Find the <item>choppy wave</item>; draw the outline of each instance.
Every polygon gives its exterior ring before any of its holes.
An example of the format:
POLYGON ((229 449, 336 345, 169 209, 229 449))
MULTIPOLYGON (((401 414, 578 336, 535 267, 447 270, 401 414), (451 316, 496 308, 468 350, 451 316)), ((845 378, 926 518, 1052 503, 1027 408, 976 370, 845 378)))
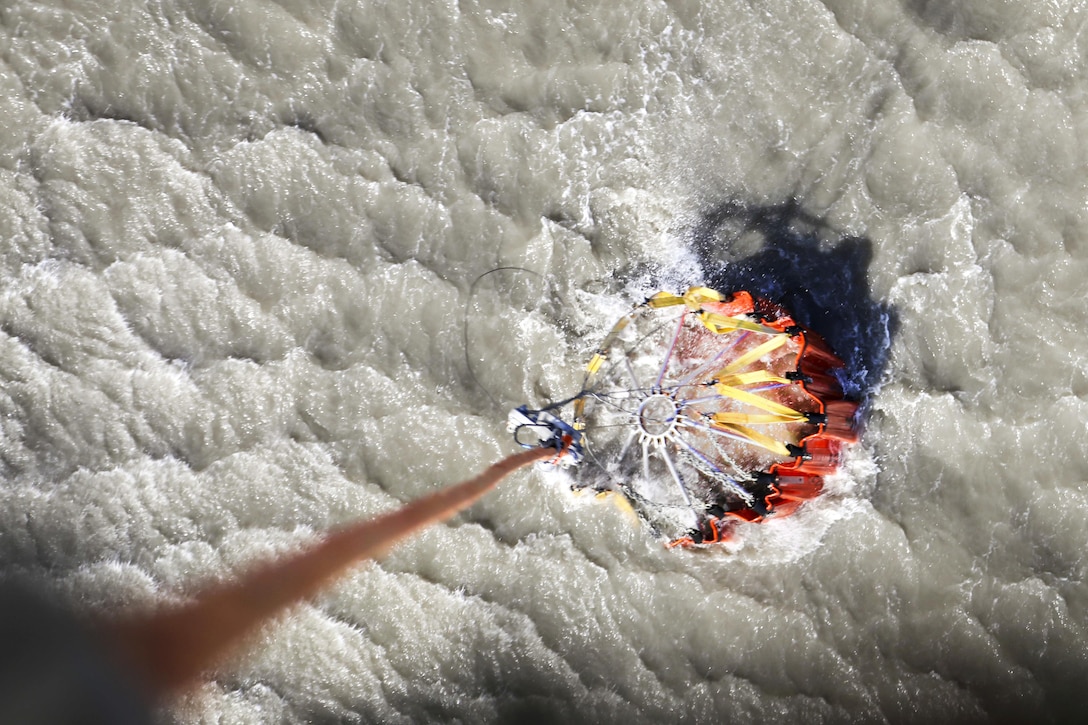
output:
POLYGON ((0 10, 0 325, 0 558, 5 571, 32 575, 81 608, 118 611, 172 601, 344 521, 369 515, 478 470, 509 448, 502 405, 558 398, 577 389, 586 353, 629 302, 656 285, 742 284, 784 300, 839 347, 870 413, 864 442, 830 493, 794 518, 750 529, 728 547, 705 553, 666 551, 612 508, 571 498, 561 482, 536 472, 518 477, 450 525, 431 530, 291 614, 161 717, 180 722, 766 722, 923 722, 1064 721, 1084 710, 1088 601, 1083 554, 1088 544, 1087 345, 1081 328, 1088 317, 1087 5, 1074 1, 1029 4, 962 2, 607 3, 197 2, 8 2, 0 10), (540 274, 494 274, 472 289, 480 274, 508 265, 540 274))

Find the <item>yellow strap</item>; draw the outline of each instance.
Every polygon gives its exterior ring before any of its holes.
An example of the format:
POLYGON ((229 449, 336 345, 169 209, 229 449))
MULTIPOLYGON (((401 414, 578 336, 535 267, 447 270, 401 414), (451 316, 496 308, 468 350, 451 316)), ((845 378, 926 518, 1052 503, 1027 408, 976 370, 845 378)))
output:
POLYGON ((785 457, 789 457, 791 455, 788 448, 783 444, 764 434, 758 432, 739 424, 723 423, 712 426, 740 436, 752 443, 785 457))
POLYGON ((740 329, 774 335, 782 335, 778 331, 764 325, 737 317, 732 317, 712 312, 703 311, 698 314, 701 322, 709 329, 717 334, 740 329))
POLYGON ((685 298, 666 292, 662 291, 655 294, 648 299, 646 303, 649 307, 656 309, 683 304, 685 303, 685 298))
POLYGON ((796 418, 792 416, 784 416, 776 414, 750 414, 727 411, 712 414, 712 418, 714 422, 729 424, 747 424, 754 425, 796 422, 796 418))
POLYGON ((630 323, 633 313, 629 313, 617 321, 600 346, 599 350, 606 351, 615 339, 626 327, 630 323))
POLYGON ((602 342, 598 350, 586 365, 586 370, 587 376, 592 376, 599 370, 607 358, 607 353, 618 335, 624 330, 631 320, 631 312, 622 318, 616 323, 602 342))
POLYGON ((655 294, 647 300, 647 305, 654 309, 684 304, 693 311, 699 311, 706 302, 722 302, 723 296, 715 290, 705 287, 691 287, 682 297, 671 293, 662 291, 655 294))
POLYGON ((683 301, 692 311, 698 311, 706 302, 720 302, 724 299, 721 294, 715 290, 705 287, 690 287, 683 297, 683 301))
POLYGON ((786 406, 741 389, 719 384, 715 386, 715 391, 773 414, 790 417, 794 420, 806 419, 804 415, 786 406))
POLYGON ((792 384, 792 380, 778 376, 767 370, 757 370, 753 371, 728 375, 716 378, 717 383, 733 387, 737 386, 771 382, 775 383, 792 384))
POLYGON ((784 334, 775 334, 777 335, 735 359, 727 366, 718 371, 715 377, 720 377, 729 375, 734 372, 741 369, 781 346, 789 339, 789 336, 784 334))
POLYGON ((638 516, 628 499, 624 496, 614 491, 608 490, 595 493, 595 497, 599 499, 607 499, 612 501, 616 507, 626 515, 634 522, 638 522, 638 516))
POLYGON ((585 423, 584 416, 586 403, 585 398, 579 398, 574 401, 573 412, 573 427, 577 430, 585 430, 585 423))

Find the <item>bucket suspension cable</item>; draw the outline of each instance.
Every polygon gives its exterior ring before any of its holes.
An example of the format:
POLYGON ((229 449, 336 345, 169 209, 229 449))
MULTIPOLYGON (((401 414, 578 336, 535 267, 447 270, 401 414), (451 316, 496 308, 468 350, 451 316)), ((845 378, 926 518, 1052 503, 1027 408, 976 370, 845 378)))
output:
POLYGON ((822 490, 822 476, 839 466, 843 445, 857 440, 856 403, 846 400, 834 371, 843 365, 818 335, 797 324, 783 308, 742 291, 727 296, 707 287, 693 287, 681 295, 659 291, 616 321, 586 365, 582 389, 571 398, 534 410, 522 405, 510 413, 509 426, 520 446, 555 448, 550 464, 576 468, 588 458, 604 476, 583 476, 583 487, 617 491, 652 527, 678 545, 719 541, 728 535, 731 520, 757 521, 789 513, 822 490), (559 412, 571 404, 569 419, 559 412))

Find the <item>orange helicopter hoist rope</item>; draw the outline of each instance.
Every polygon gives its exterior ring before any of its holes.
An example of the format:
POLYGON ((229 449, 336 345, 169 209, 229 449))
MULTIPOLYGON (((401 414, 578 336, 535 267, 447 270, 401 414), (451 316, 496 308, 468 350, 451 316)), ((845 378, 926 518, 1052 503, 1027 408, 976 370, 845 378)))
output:
POLYGON ((202 671, 218 661, 256 627, 291 604, 311 596, 352 564, 385 554, 395 543, 424 527, 447 518, 475 502, 509 474, 519 468, 552 455, 547 449, 533 449, 507 457, 472 479, 425 496, 377 518, 352 524, 332 533, 310 549, 255 569, 236 581, 201 592, 191 604, 138 619, 107 625, 104 639, 112 640, 122 662, 139 675, 152 694, 170 694, 193 682, 202 671))

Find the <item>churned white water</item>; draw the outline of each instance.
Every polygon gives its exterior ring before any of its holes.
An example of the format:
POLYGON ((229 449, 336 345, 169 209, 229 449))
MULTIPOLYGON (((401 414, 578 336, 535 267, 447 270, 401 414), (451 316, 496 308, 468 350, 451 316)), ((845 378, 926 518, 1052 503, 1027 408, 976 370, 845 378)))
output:
POLYGON ((87 611, 135 611, 184 598, 265 558, 301 547, 321 532, 469 476, 515 448, 504 426, 506 406, 555 400, 577 392, 583 363, 612 322, 647 291, 703 280, 752 288, 783 301, 839 348, 869 415, 862 443, 825 495, 794 517, 746 529, 729 546, 702 552, 666 550, 613 506, 573 497, 561 476, 525 471, 450 524, 433 528, 291 612, 159 717, 175 723, 415 722, 894 723, 1068 722, 1088 712, 1088 446, 1088 342, 1088 5, 1082 0, 984 0, 488 2, 6 0, 0 7, 0 566, 51 583, 58 596, 87 611))

